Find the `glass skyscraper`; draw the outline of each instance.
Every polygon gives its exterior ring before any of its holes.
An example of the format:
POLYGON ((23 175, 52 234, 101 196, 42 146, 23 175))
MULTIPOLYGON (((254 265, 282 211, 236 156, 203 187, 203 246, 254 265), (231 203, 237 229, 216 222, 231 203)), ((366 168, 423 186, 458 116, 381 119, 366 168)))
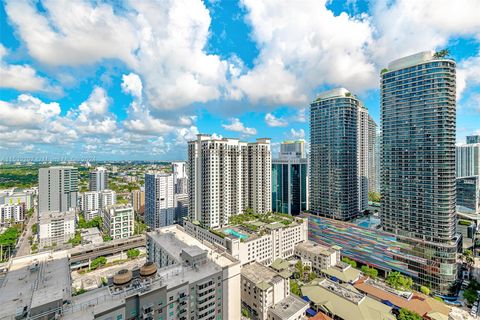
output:
POLYGON ((347 90, 343 88, 337 88, 321 94, 311 105, 310 128, 310 186, 309 209, 311 213, 322 216, 339 220, 349 220, 357 217, 360 212, 365 209, 368 202, 368 112, 359 100, 347 90))
POLYGON ((281 149, 280 158, 272 160, 272 212, 286 213, 292 215, 297 215, 307 210, 308 198, 308 177, 307 160, 304 149, 304 141, 287 141, 281 144, 281 149))
POLYGON ((417 54, 399 59, 390 63, 387 70, 382 70, 381 79, 381 116, 382 138, 381 165, 381 190, 382 198, 381 217, 384 230, 395 234, 399 240, 408 243, 411 247, 407 253, 419 257, 418 262, 408 264, 409 271, 418 272, 417 282, 429 285, 432 289, 445 292, 457 278, 456 257, 458 242, 455 232, 456 217, 455 206, 455 125, 456 118, 455 81, 455 62, 449 59, 437 57, 431 52, 422 52, 417 54), (425 259, 430 263, 424 264, 425 259))

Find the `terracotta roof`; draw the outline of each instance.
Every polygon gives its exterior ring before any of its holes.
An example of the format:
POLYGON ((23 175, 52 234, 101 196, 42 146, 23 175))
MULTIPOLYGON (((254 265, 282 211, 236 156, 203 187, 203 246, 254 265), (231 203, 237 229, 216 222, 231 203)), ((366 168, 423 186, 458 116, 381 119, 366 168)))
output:
POLYGON ((309 318, 309 320, 333 320, 332 318, 321 312, 319 312, 313 317, 309 318))
POLYGON ((387 300, 399 307, 415 312, 420 315, 423 316, 431 312, 436 312, 444 314, 448 316, 450 309, 442 303, 439 302, 425 295, 417 293, 414 293, 412 297, 408 300, 393 293, 382 290, 382 289, 365 282, 365 279, 361 279, 354 284, 354 287, 364 293, 381 301, 383 300, 387 300))

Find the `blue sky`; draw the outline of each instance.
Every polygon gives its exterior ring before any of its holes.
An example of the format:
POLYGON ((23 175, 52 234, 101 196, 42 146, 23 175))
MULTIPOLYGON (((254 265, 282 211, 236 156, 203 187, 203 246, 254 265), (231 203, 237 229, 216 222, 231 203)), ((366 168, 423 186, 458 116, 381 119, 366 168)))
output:
POLYGON ((171 160, 185 158, 187 141, 202 133, 253 140, 258 137, 271 137, 276 150, 281 140, 308 138, 308 106, 318 93, 334 87, 345 87, 362 99, 374 119, 379 123, 379 71, 394 59, 421 51, 448 48, 457 65, 457 142, 463 142, 465 135, 480 132, 480 2, 475 0, 375 1, 276 1, 272 0, 212 1, 83 1, 65 2, 53 0, 38 2, 17 0, 0 2, 0 160, 16 158, 125 159, 171 160))

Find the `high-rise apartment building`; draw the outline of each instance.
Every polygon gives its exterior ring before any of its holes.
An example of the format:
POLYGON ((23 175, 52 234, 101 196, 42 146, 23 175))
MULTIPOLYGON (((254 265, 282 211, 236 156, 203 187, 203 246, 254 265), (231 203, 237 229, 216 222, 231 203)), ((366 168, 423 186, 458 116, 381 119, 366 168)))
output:
POLYGON ((304 149, 304 141, 287 141, 281 144, 280 158, 272 160, 272 211, 296 215, 308 209, 308 161, 304 149))
POLYGON ((145 222, 149 227, 153 229, 170 225, 174 223, 175 208, 174 185, 173 174, 169 173, 147 173, 145 176, 145 222))
POLYGON ((433 265, 417 264, 409 264, 409 270, 418 274, 416 281, 425 284, 438 291, 446 291, 457 278, 456 260, 457 240, 455 233, 456 216, 455 207, 455 123, 456 119, 455 78, 455 62, 449 59, 436 57, 432 52, 422 52, 390 62, 387 70, 383 70, 381 76, 381 116, 382 138, 381 179, 381 191, 382 195, 381 214, 383 229, 396 235, 399 241, 411 244, 404 248, 413 248, 408 253, 422 260, 436 261, 433 265))
POLYGON ((368 192, 379 192, 378 186, 377 163, 378 163, 376 158, 377 156, 376 148, 377 144, 377 125, 373 119, 369 115, 368 126, 368 192))
POLYGON ((97 216, 102 217, 104 208, 110 205, 116 204, 116 192, 112 190, 105 190, 99 191, 93 191, 85 192, 80 194, 80 199, 79 203, 80 205, 80 209, 84 214, 85 220, 90 220, 97 216))
POLYGON ((145 192, 143 188, 140 190, 133 190, 131 193, 131 203, 134 209, 135 213, 144 214, 145 208, 145 192))
POLYGON ((54 166, 52 167, 39 169, 39 211, 40 215, 45 212, 54 211, 64 212, 76 207, 77 205, 78 177, 78 172, 77 168, 66 166, 54 166))
POLYGON ((18 204, 0 204, 0 227, 7 227, 17 223, 22 223, 25 219, 25 205, 22 203, 18 204))
POLYGON ((106 168, 102 167, 99 167, 89 173, 89 191, 100 191, 104 190, 108 188, 108 172, 106 168))
POLYGON ((472 176, 468 177, 462 177, 456 179, 456 207, 458 213, 475 214, 480 214, 480 176, 472 176))
POLYGON ((174 177, 175 190, 175 194, 187 194, 188 186, 188 182, 187 169, 186 162, 182 161, 175 161, 177 162, 172 162, 172 170, 174 177))
POLYGON ((456 176, 459 177, 480 176, 480 136, 467 136, 467 143, 456 147, 456 176))
POLYGON ((45 212, 39 217, 38 228, 38 236, 40 247, 62 245, 75 235, 76 215, 74 211, 58 212, 51 211, 49 212, 45 212))
POLYGON ((271 211, 271 152, 269 139, 258 139, 253 143, 242 142, 237 139, 214 139, 209 135, 199 134, 196 140, 188 142, 188 177, 189 215, 190 219, 199 221, 209 227, 217 227, 228 224, 229 216, 241 213, 247 208, 251 208, 254 212, 263 213, 271 211))
POLYGON ((337 88, 326 92, 320 95, 311 105, 310 132, 310 183, 309 210, 314 214, 341 220, 348 220, 356 217, 368 204, 368 172, 369 120, 368 111, 359 100, 347 90, 343 88, 337 88))
POLYGON ((377 131, 376 134, 375 145, 374 149, 375 155, 375 172, 376 178, 375 183, 375 187, 374 191, 376 192, 380 192, 381 168, 381 135, 380 131, 377 131))

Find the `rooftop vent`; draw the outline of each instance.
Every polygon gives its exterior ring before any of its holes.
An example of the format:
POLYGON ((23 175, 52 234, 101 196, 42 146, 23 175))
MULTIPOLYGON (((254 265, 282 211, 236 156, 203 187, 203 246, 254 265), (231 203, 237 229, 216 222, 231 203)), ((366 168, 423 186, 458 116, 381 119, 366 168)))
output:
POLYGON ((131 271, 126 269, 121 269, 113 278, 113 283, 116 285, 124 285, 128 283, 132 280, 132 273, 131 271))
POLYGON ((157 267, 155 263, 153 262, 146 262, 140 269, 140 275, 143 277, 148 277, 154 275, 157 271, 157 267))

